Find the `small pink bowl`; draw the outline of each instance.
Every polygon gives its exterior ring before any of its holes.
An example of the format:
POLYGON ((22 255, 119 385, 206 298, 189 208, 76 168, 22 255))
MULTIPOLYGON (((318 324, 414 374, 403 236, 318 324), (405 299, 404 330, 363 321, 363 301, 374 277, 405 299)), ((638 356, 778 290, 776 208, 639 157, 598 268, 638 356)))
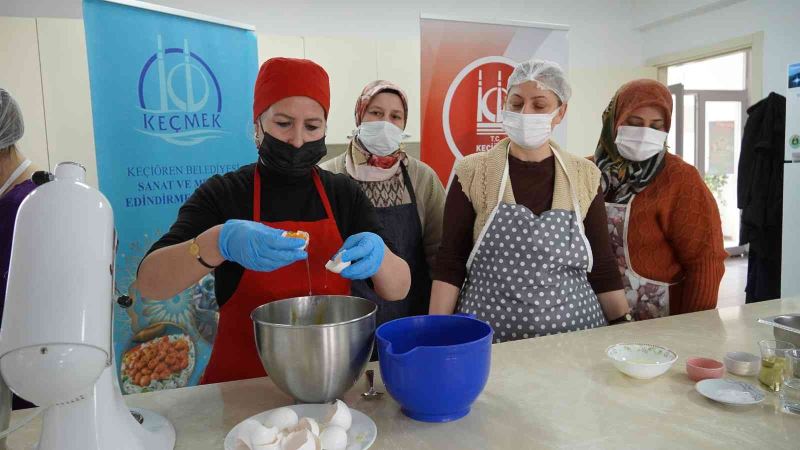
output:
POLYGON ((724 375, 725 369, 723 363, 712 359, 706 358, 695 357, 687 359, 686 366, 687 373, 690 379, 696 382, 708 379, 720 378, 724 375))

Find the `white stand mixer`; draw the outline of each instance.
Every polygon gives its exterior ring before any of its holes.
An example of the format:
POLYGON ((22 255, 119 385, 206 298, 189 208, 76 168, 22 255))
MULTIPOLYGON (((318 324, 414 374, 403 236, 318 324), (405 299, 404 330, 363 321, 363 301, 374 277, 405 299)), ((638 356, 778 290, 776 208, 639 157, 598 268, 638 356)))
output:
POLYGON ((54 181, 41 185, 23 201, 16 220, 3 321, 0 331, 0 370, 10 389, 21 397, 48 409, 44 413, 38 450, 170 450, 174 448, 175 430, 167 419, 150 411, 128 409, 124 402, 115 373, 112 350, 113 276, 116 239, 111 205, 102 194, 84 183, 85 169, 78 164, 66 162, 56 166, 54 181))

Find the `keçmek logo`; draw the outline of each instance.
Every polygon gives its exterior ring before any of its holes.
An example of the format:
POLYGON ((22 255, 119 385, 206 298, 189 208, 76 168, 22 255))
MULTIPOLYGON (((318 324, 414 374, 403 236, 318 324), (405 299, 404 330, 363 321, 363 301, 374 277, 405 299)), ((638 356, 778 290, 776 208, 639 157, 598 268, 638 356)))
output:
POLYGON ((161 35, 157 35, 157 51, 146 61, 141 71, 138 84, 138 100, 142 115, 141 127, 136 131, 159 138, 174 145, 192 146, 210 139, 218 138, 225 133, 222 129, 222 94, 218 80, 209 65, 198 55, 190 50, 188 40, 184 39, 183 48, 164 48, 161 35))
POLYGON ((500 56, 490 56, 477 59, 464 67, 454 79, 446 94, 443 106, 442 120, 445 137, 451 151, 457 160, 470 154, 489 150, 506 136, 502 126, 502 109, 507 96, 506 83, 514 68, 515 62, 508 58, 500 56))

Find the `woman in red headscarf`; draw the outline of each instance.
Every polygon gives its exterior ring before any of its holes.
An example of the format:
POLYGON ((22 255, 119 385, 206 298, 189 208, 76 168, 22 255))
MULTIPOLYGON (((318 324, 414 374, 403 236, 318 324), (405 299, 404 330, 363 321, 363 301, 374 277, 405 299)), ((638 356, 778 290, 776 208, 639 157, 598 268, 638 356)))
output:
POLYGON ((351 281, 370 279, 377 293, 387 300, 400 300, 406 297, 410 284, 409 265, 384 244, 381 225, 369 200, 357 184, 349 178, 319 169, 316 165, 326 153, 325 135, 330 99, 328 75, 323 68, 309 60, 275 58, 263 63, 256 81, 253 109, 258 162, 224 175, 211 177, 184 204, 169 232, 153 245, 139 268, 137 287, 144 297, 155 299, 170 298, 195 283, 213 269, 215 276, 216 299, 220 307, 219 325, 212 354, 203 379, 204 384, 264 376, 265 372, 256 351, 250 312, 266 302, 309 294, 348 295, 351 281), (325 272, 325 263, 339 252, 352 264, 338 275, 325 272), (310 237, 308 247, 304 239, 285 236, 285 231, 305 231, 310 237))
POLYGON ((716 202, 696 169, 668 151, 666 143, 671 121, 672 105, 671 93, 664 85, 654 80, 642 79, 627 83, 620 88, 603 114, 603 128, 594 158, 602 174, 601 185, 605 198, 611 241, 625 286, 625 292, 634 319, 642 320, 715 308, 727 254, 724 249, 720 216, 716 202))
POLYGON ((360 185, 375 208, 386 237, 393 243, 398 254, 409 264, 412 276, 410 293, 403 301, 387 302, 363 281, 353 283, 353 294, 370 299, 378 305, 377 323, 381 324, 396 318, 412 315, 427 314, 431 289, 431 268, 441 240, 445 191, 434 171, 426 164, 406 153, 403 141, 407 136, 404 132, 408 119, 408 102, 406 94, 400 87, 389 81, 377 80, 368 84, 357 99, 355 109, 355 132, 345 153, 321 166, 335 173, 347 174, 360 185))

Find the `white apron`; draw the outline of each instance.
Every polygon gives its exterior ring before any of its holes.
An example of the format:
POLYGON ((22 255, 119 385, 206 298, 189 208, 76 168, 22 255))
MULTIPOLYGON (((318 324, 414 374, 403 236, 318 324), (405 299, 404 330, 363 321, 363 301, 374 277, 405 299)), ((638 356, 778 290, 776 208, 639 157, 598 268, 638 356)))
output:
POLYGON ((628 238, 631 206, 635 198, 635 194, 627 204, 606 203, 606 208, 608 219, 608 228, 612 246, 625 289, 625 295, 635 321, 644 320, 669 316, 669 283, 648 279, 636 273, 632 266, 629 253, 628 238))

